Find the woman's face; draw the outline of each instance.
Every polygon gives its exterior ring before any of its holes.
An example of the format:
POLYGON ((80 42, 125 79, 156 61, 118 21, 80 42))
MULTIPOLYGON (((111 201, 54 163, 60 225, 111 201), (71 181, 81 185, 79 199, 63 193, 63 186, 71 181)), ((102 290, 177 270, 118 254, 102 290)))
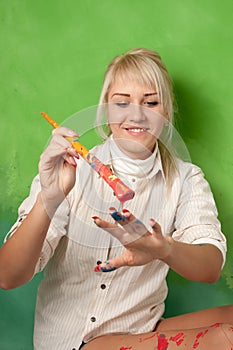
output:
POLYGON ((108 95, 108 122, 112 132, 114 140, 125 154, 134 159, 146 159, 153 152, 157 140, 162 130, 163 126, 166 121, 162 105, 160 103, 158 94, 155 88, 149 88, 138 83, 132 80, 124 81, 121 79, 117 79, 110 89, 108 95))

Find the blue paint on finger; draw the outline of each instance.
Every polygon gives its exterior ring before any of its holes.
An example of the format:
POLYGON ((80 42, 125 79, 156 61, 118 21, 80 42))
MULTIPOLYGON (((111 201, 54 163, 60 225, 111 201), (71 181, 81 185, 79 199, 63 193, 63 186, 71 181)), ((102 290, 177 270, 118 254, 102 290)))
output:
POLYGON ((110 272, 116 270, 117 268, 112 266, 106 267, 102 267, 104 266, 100 267, 100 270, 103 272, 110 272))
POLYGON ((123 222, 128 220, 128 217, 120 214, 116 211, 110 214, 115 221, 123 221, 123 222))
POLYGON ((121 215, 116 211, 114 211, 114 212, 110 214, 115 221, 122 221, 123 219, 121 215))

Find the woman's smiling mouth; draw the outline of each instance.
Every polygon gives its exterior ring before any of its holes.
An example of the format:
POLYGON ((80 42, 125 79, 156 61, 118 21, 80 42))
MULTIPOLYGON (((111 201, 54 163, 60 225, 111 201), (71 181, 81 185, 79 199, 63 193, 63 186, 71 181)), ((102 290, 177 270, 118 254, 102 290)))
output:
POLYGON ((146 128, 132 127, 128 127, 124 129, 131 135, 140 135, 144 134, 149 130, 146 128))

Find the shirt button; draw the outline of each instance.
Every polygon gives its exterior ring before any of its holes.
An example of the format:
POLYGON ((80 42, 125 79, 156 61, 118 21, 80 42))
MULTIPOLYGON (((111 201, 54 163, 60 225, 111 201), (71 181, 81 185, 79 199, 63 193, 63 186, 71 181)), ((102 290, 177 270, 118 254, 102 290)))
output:
POLYGON ((134 178, 132 178, 132 182, 135 182, 137 180, 134 178))
POLYGON ((97 319, 93 316, 93 318, 92 316, 90 320, 92 321, 90 322, 95 322, 96 320, 97 319))
POLYGON ((106 287, 106 285, 105 284, 101 284, 101 289, 105 289, 106 287))

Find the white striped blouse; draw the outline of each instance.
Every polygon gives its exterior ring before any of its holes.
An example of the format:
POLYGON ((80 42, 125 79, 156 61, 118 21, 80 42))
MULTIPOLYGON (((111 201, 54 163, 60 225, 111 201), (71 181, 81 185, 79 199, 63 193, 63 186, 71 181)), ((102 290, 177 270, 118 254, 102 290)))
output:
MULTIPOLYGON (((107 184, 91 168, 84 160, 80 159, 77 163, 77 178, 75 187, 59 207, 51 223, 37 266, 36 272, 45 269, 44 278, 39 287, 38 292, 35 317, 34 344, 35 350, 67 350, 78 349, 82 341, 86 342, 99 335, 110 333, 140 333, 152 331, 164 312, 164 301, 167 295, 166 277, 170 267, 158 259, 144 266, 126 267, 107 273, 95 273, 94 268, 97 262, 112 258, 122 253, 124 249, 119 242, 94 224, 92 217, 96 215, 106 220, 110 220, 109 207, 121 208, 118 201, 107 184)), ((136 161, 136 165, 119 150, 113 140, 109 140, 102 145, 96 146, 93 152, 99 159, 113 168, 115 173, 135 191, 135 197, 126 203, 126 207, 150 229, 149 220, 152 216, 160 224, 164 235, 172 235, 175 240, 192 244, 209 243, 219 248, 225 261, 226 241, 221 229, 213 196, 200 168, 187 162, 177 160, 178 172, 168 197, 159 151, 155 152, 151 157, 144 161, 136 161)), ((39 176, 33 180, 29 197, 23 202, 19 209, 19 218, 10 233, 14 232, 31 209, 40 190, 39 176)))

